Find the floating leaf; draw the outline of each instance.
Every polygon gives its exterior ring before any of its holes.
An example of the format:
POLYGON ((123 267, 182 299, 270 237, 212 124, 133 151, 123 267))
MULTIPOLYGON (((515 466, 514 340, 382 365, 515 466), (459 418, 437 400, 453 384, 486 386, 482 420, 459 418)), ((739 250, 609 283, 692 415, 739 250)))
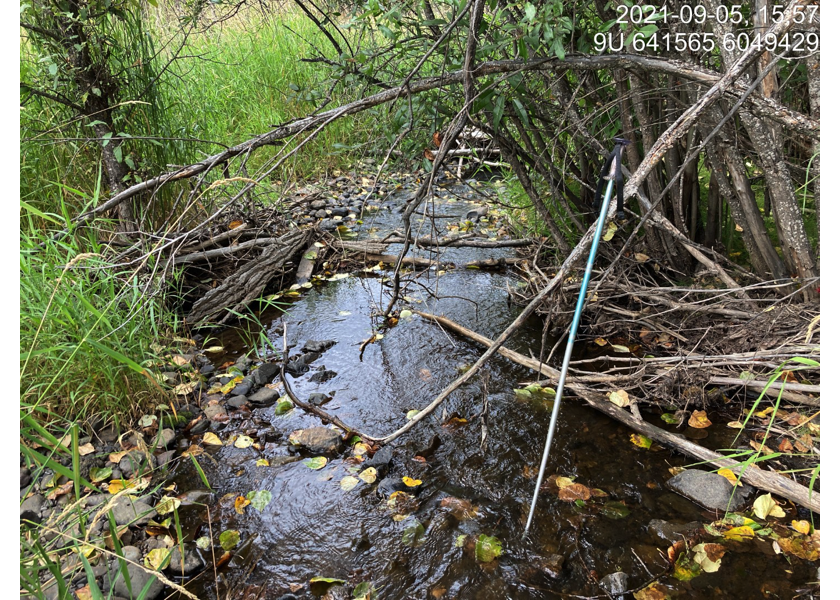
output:
POLYGON ((808 535, 810 532, 810 522, 803 520, 795 520, 791 522, 791 527, 796 531, 805 535, 808 535))
POLYGON ((181 500, 177 498, 167 496, 162 498, 155 508, 157 513, 161 515, 167 514, 175 511, 181 504, 181 500))
POLYGON ((693 560, 707 573, 717 572, 721 565, 721 560, 726 551, 724 545, 713 543, 707 543, 703 544, 698 544, 693 548, 694 554, 693 560))
POLYGON ((323 456, 318 456, 305 459, 302 461, 305 466, 311 469, 315 470, 319 470, 323 468, 328 463, 328 459, 323 456))
POLYGON ((460 521, 470 520, 475 518, 478 512, 478 510, 469 500, 452 497, 446 497, 441 500, 440 506, 450 511, 453 516, 460 521))
POLYGON ((602 347, 608 345, 609 343, 606 339, 599 337, 594 340, 594 343, 602 347))
POLYGON ((692 414, 689 420, 688 425, 693 428, 701 429, 709 427, 712 424, 707 417, 706 411, 695 410, 692 414))
POLYGON ((246 498, 242 496, 238 496, 235 500, 234 505, 235 512, 240 515, 244 514, 244 509, 252 502, 246 498))
POLYGON ((93 483, 98 483, 103 481, 111 477, 113 470, 111 467, 105 467, 101 468, 95 467, 91 467, 89 475, 93 483))
POLYGON ((420 546, 426 540, 423 536, 425 532, 425 528, 419 520, 412 518, 408 523, 402 535, 402 543, 407 546, 416 547, 420 546))
POLYGON ((554 482, 557 487, 562 489, 563 488, 571 486, 574 482, 572 478, 559 476, 555 478, 554 482))
POLYGON ((367 444, 360 441, 354 444, 352 452, 354 456, 365 456, 371 451, 371 447, 367 444))
POLYGON ((609 393, 609 398, 610 402, 622 408, 630 405, 631 403, 629 396, 625 390, 620 390, 609 393))
POLYGON ((630 513, 630 509, 623 503, 619 501, 610 501, 605 503, 600 512, 606 517, 612 519, 621 519, 627 517, 630 513))
POLYGON ((678 424, 679 420, 674 414, 670 413, 665 413, 660 416, 661 420, 668 424, 678 424))
POLYGON ((411 420, 421 412, 418 410, 409 410, 406 415, 406 419, 410 421, 411 420))
POLYGON ((261 467, 268 467, 270 464, 268 460, 264 458, 261 458, 256 461, 256 466, 261 467))
POLYGON ((286 413, 294 407, 294 405, 290 398, 286 395, 285 395, 278 400, 275 406, 275 415, 277 416, 282 415, 286 413))
POLYGON ((412 311, 405 309, 400 312, 399 318, 402 319, 406 319, 412 316, 413 315, 412 311))
POLYGON ((560 488, 558 491, 558 499, 566 501, 589 500, 591 496, 590 490, 582 484, 576 483, 571 483, 573 484, 560 488))
POLYGON ((203 536, 195 540, 196 546, 200 549, 205 551, 210 549, 211 541, 208 536, 203 536))
POLYGON ((222 547, 225 551, 230 551, 238 545, 240 541, 240 532, 236 530, 226 530, 221 533, 219 539, 220 543, 222 547))
POLYGON ((169 566, 171 550, 170 548, 157 548, 150 551, 144 558, 144 564, 149 568, 155 570, 161 570, 169 566))
POLYGON ((410 488, 417 487, 422 485, 422 481, 418 479, 414 479, 405 475, 402 480, 405 485, 410 488))
POLYGON ((370 467, 361 472, 359 475, 359 478, 366 483, 371 484, 376 481, 377 473, 376 468, 370 467))
POLYGON ((621 345, 615 345, 615 344, 611 346, 613 350, 619 353, 630 353, 631 351, 627 346, 621 345))
POLYGON ((738 429, 742 429, 746 426, 739 421, 731 421, 726 424, 727 428, 738 429))
POLYGON ((218 435, 212 432, 205 432, 202 438, 202 443, 209 445, 216 445, 221 446, 224 444, 218 436, 218 435))
POLYGON ((206 353, 221 353, 225 350, 224 346, 213 346, 202 350, 206 353))
POLYGON ((769 516, 773 516, 779 518, 785 518, 785 513, 772 497, 770 493, 757 497, 753 504, 754 515, 760 519, 765 520, 769 516))
POLYGON ((476 541, 475 552, 476 559, 481 562, 490 563, 503 553, 501 542, 495 536, 488 536, 481 534, 476 541))
POLYGON ((734 486, 743 486, 743 484, 738 480, 738 476, 730 469, 726 468, 727 469, 720 469, 716 472, 726 479, 734 486))
POLYGON ((356 477, 351 476, 347 476, 341 479, 340 485, 341 489, 345 491, 349 491, 358 485, 359 481, 356 477))
POLYGON ((456 547, 460 548, 464 547, 467 538, 467 534, 462 534, 458 536, 457 536, 455 544, 456 547))
POLYGON ((248 448, 253 445, 255 441, 251 437, 244 435, 240 435, 235 439, 234 446, 237 448, 243 449, 248 448))
POLYGON ((653 442, 650 438, 640 434, 631 434, 630 439, 633 444, 641 448, 646 449, 650 449, 653 442))
POLYGON ((250 500, 252 507, 261 512, 262 512, 267 505, 271 500, 273 496, 271 492, 267 490, 261 490, 259 491, 250 491, 247 495, 247 499, 250 500))

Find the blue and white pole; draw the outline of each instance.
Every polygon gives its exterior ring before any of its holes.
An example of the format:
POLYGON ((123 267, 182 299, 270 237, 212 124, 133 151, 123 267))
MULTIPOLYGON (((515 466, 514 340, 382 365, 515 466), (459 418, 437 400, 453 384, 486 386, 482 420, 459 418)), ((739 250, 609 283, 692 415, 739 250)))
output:
POLYGON ((586 299, 587 290, 597 252, 598 244, 601 237, 613 191, 616 170, 621 168, 620 155, 615 157, 610 169, 610 177, 601 207, 594 238, 592 243, 573 318, 571 325, 552 412, 548 433, 533 497, 531 504, 524 535, 528 533, 534 514, 540 488, 543 480, 557 421, 565 381, 572 353, 573 346, 581 315, 586 299))

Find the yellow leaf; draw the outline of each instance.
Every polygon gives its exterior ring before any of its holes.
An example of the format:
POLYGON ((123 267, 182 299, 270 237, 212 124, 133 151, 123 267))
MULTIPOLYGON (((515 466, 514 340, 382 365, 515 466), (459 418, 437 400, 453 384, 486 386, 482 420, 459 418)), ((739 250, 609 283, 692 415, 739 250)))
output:
POLYGON ((202 442, 208 445, 216 445, 220 446, 224 444, 215 433, 207 432, 203 435, 202 442))
POLYGON ((737 541, 744 541, 755 536, 754 531, 751 527, 745 525, 743 526, 735 527, 725 532, 724 535, 725 538, 730 539, 737 541))
POLYGON ((754 502, 753 507, 755 516, 763 520, 770 516, 781 518, 785 517, 785 513, 772 497, 770 493, 758 497, 754 502))
POLYGON ((726 424, 727 428, 739 429, 743 429, 744 425, 738 421, 732 421, 726 424))
POLYGON ((606 339, 602 338, 599 337, 594 340, 595 344, 602 347, 605 346, 609 343, 606 339))
POLYGON ((340 485, 341 489, 345 491, 349 491, 353 489, 359 482, 357 478, 350 476, 346 476, 340 481, 340 485))
POLYGON ((233 230, 243 225, 243 221, 239 220, 235 220, 229 223, 229 229, 233 230))
POLYGON ((743 486, 743 484, 738 481, 737 475, 730 469, 720 469, 717 473, 726 479, 734 486, 743 486))
POLYGON ((163 515, 168 513, 173 512, 181 505, 181 501, 177 498, 167 496, 167 497, 162 498, 155 508, 157 513, 160 515, 163 515))
POLYGON ((250 437, 245 435, 241 435, 236 438, 234 443, 234 447, 242 449, 247 448, 253 445, 255 441, 250 437))
POLYGON ((602 239, 603 241, 607 242, 611 240, 615 234, 618 228, 614 221, 610 221, 607 227, 607 231, 603 234, 602 239))
POLYGON ((700 429, 709 427, 712 423, 708 419, 705 411, 701 411, 695 410, 690 418, 688 423, 690 427, 696 428, 700 429))
POLYGON ((645 449, 649 449, 652 444, 652 440, 644 435, 638 434, 631 434, 630 439, 633 444, 641 448, 645 449))
POLYGON ((256 461, 256 466, 261 466, 265 467, 269 466, 269 462, 266 458, 261 458, 256 461))
POLYGON ((572 479, 567 477, 558 477, 555 479, 555 483, 558 488, 562 488, 570 486, 574 483, 572 479))
POLYGON ((148 568, 156 570, 165 568, 169 563, 171 550, 168 548, 157 548, 150 551, 149 552, 144 559, 144 563, 148 568))
POLYGON ((622 408, 630 405, 631 403, 629 396, 625 390, 618 390, 609 394, 609 400, 616 405, 622 408))
POLYGON ((800 536, 795 534, 792 538, 780 538, 777 540, 779 547, 787 554, 791 554, 805 560, 814 561, 819 560, 820 556, 820 534, 819 530, 815 530, 811 536, 807 537, 800 536))
POLYGON ((244 514, 244 509, 252 502, 243 496, 239 496, 235 499, 234 506, 236 513, 241 515, 244 514))
POLYGON ((405 475, 402 479, 403 483, 408 487, 411 488, 420 486, 422 484, 422 480, 414 479, 405 475))
POLYGON ((377 474, 375 467, 370 467, 359 473, 359 478, 369 484, 373 484, 376 480, 377 474))
POLYGON ((803 520, 795 520, 791 522, 791 527, 796 531, 805 535, 808 535, 810 532, 810 522, 803 520))

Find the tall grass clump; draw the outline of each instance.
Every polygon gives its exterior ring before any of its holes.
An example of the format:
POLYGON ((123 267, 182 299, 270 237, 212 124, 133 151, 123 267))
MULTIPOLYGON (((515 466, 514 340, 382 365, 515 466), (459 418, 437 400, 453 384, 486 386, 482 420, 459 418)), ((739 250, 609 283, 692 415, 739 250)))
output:
POLYGON ((49 424, 57 419, 84 420, 97 416, 118 419, 137 410, 160 393, 160 389, 141 363, 151 356, 150 346, 172 324, 159 294, 153 293, 156 282, 153 276, 135 266, 122 267, 107 260, 96 236, 101 222, 69 235, 56 243, 49 243, 43 223, 68 224, 60 215, 41 212, 26 205, 21 223, 20 276, 21 317, 20 322, 20 385, 21 411, 49 424))

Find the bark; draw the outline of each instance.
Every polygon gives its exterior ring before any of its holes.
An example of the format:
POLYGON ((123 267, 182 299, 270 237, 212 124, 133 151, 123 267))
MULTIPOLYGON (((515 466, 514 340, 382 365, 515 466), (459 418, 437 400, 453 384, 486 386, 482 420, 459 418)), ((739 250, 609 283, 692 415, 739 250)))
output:
POLYGON ((217 287, 211 290, 195 303, 186 319, 187 323, 192 324, 202 323, 217 318, 223 323, 242 310, 252 301, 262 296, 267 284, 286 270, 285 262, 292 260, 309 243, 312 232, 293 230, 266 246, 258 257, 252 260, 228 277, 217 287))
MULTIPOLYGON (((807 59, 806 63, 808 71, 808 82, 811 117, 819 122, 820 118, 820 61, 819 54, 814 54, 807 59)), ((815 206, 818 232, 820 229, 820 148, 819 139, 812 141, 812 150, 813 156, 808 176, 811 181, 815 206)), ((819 258, 820 252, 820 237, 818 237, 816 253, 819 258)))

